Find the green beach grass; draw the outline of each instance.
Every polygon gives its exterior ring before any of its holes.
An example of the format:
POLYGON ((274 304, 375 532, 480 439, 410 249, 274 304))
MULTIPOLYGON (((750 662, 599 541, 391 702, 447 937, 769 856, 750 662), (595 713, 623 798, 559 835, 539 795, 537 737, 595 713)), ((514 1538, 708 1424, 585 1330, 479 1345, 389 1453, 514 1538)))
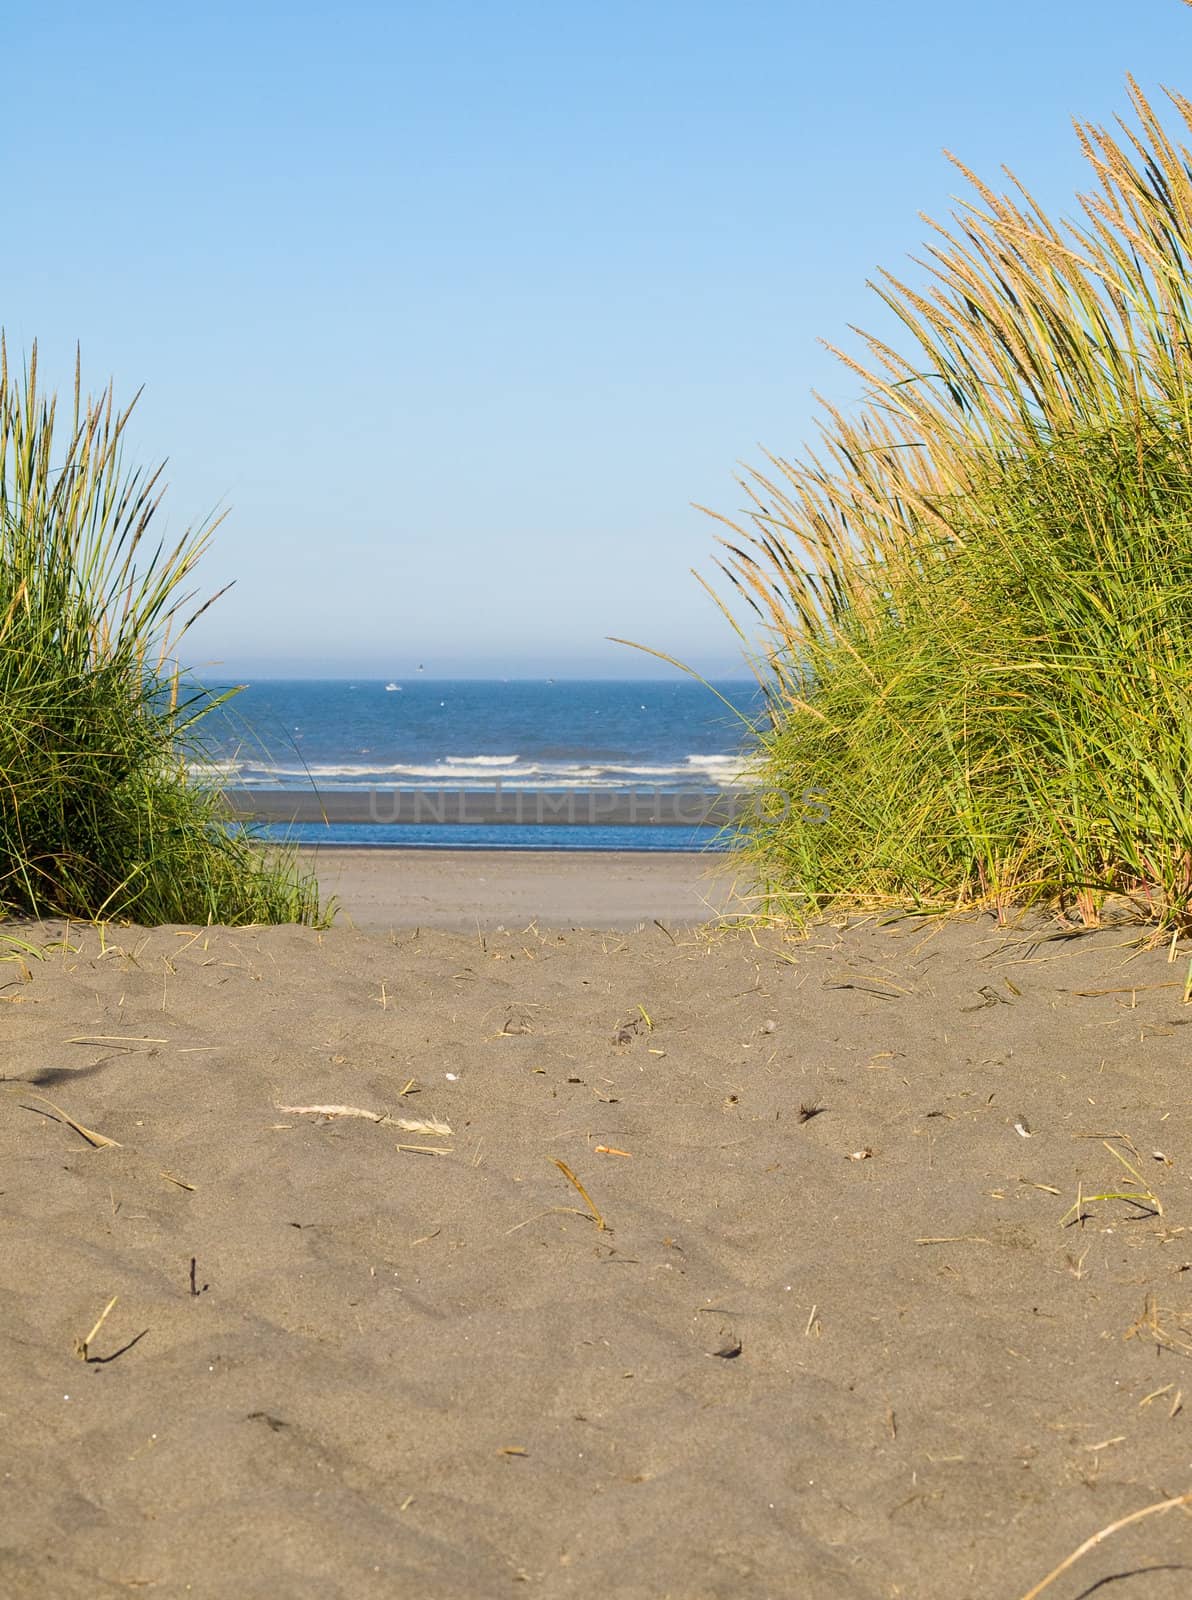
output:
POLYGON ((856 416, 823 403, 820 444, 795 461, 775 457, 743 479, 750 505, 721 537, 731 599, 722 603, 748 652, 760 625, 772 719, 756 736, 756 778, 763 789, 790 796, 818 790, 828 820, 780 807, 742 827, 735 842, 777 911, 803 918, 831 906, 911 906, 927 911, 1049 903, 1092 925, 1112 895, 1160 926, 1192 922, 1192 156, 1178 139, 1192 131, 1192 103, 1170 93, 1175 137, 1131 79, 1134 120, 1115 131, 1075 125, 1093 180, 1074 221, 1053 224, 1014 177, 1003 195, 959 167, 976 192, 947 228, 934 224, 922 292, 886 274, 875 289, 909 335, 907 354, 865 335, 866 363, 840 356, 866 386, 856 416))
POLYGON ((230 835, 221 820, 218 788, 202 778, 201 718, 215 702, 193 690, 183 690, 173 653, 190 623, 212 602, 197 599, 191 578, 216 526, 210 521, 169 546, 158 540, 155 523, 162 492, 161 473, 124 468, 122 444, 132 406, 118 410, 110 386, 97 402, 83 398, 77 361, 73 410, 62 426, 55 397, 39 392, 36 347, 21 375, 9 374, 7 351, 0 338, 0 912, 162 922, 315 922, 320 918, 317 885, 299 872, 292 854, 267 854, 247 837, 230 835))

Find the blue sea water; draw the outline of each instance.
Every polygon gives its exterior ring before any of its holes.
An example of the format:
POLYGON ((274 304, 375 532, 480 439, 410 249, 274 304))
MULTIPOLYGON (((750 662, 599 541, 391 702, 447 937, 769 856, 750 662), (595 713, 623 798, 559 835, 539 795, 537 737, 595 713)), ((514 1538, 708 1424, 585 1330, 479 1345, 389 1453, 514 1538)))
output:
MULTIPOLYGON (((204 720, 204 743, 228 788, 336 791, 362 789, 537 790, 557 794, 572 790, 713 791, 729 787, 739 777, 749 743, 749 730, 763 712, 757 684, 743 680, 706 686, 684 678, 673 681, 485 680, 431 680, 418 674, 401 680, 255 680, 204 720)), ((715 828, 427 824, 414 826, 296 825, 286 835, 302 842, 413 847, 671 850, 716 847, 715 828)), ((204 688, 216 695, 232 685, 208 682, 204 688)))

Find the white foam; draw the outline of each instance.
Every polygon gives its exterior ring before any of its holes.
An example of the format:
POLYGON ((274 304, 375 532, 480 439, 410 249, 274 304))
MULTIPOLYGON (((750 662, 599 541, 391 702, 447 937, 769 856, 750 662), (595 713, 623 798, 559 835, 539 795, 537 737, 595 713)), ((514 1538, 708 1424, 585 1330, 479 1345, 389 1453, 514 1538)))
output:
POLYGON ((193 770, 246 788, 312 786, 316 789, 371 787, 448 788, 525 788, 531 786, 544 789, 731 788, 750 781, 747 763, 742 755, 724 754, 688 755, 676 763, 603 762, 598 760, 524 760, 516 754, 448 755, 433 763, 360 761, 335 763, 271 762, 267 760, 221 760, 193 770))
POLYGON ((505 766, 514 766, 519 760, 518 755, 470 755, 457 756, 449 754, 443 758, 444 764, 455 766, 475 766, 485 768, 489 768, 505 766))

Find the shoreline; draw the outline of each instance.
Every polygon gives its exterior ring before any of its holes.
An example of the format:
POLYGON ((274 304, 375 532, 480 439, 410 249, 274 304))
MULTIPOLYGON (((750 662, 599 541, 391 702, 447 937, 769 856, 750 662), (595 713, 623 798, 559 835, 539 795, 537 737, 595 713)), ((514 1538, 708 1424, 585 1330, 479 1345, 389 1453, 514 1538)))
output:
MULTIPOLYGON (((637 846, 599 844, 546 846, 538 844, 446 842, 391 842, 379 840, 347 840, 316 844, 304 840, 278 841, 279 844, 289 842, 305 854, 354 851, 373 852, 380 854, 402 854, 408 852, 458 854, 488 853, 500 856, 530 853, 563 857, 593 855, 653 856, 667 858, 686 856, 701 858, 710 855, 723 858, 730 854, 730 847, 709 844, 696 851, 647 843, 637 846)), ((265 840, 266 845, 272 846, 275 841, 265 840)))
POLYGON ((477 827, 671 827, 675 828, 724 827, 738 821, 755 799, 751 791, 636 786, 559 788, 504 785, 498 782, 486 787, 361 788, 354 790, 227 789, 222 796, 232 819, 243 823, 332 825, 477 827))

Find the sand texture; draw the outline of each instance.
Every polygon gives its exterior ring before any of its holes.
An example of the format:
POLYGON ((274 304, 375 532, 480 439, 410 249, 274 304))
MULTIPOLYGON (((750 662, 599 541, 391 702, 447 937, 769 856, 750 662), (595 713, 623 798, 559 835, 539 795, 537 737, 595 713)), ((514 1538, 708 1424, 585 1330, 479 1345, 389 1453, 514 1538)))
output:
MULTIPOLYGON (((31 1600, 130 1596, 303 1600, 526 1595, 691 1600, 1015 1600, 1097 1527, 1192 1485, 1192 1119, 1183 961, 1135 951, 1125 930, 1072 940, 973 924, 933 934, 906 921, 893 928, 822 929, 807 941, 645 933, 441 933, 26 929, 48 951, 0 965, 0 1596, 31 1600), (1106 1137, 1155 1200, 1090 1199, 1131 1180, 1106 1137), (319 1105, 363 1108, 386 1120, 285 1110, 319 1105), (114 1296, 117 1302, 81 1357, 76 1347, 114 1296)), ((1119 1533, 1048 1590, 1053 1600, 1091 1594, 1171 1600, 1192 1594, 1192 1518, 1177 1510, 1119 1533)))

